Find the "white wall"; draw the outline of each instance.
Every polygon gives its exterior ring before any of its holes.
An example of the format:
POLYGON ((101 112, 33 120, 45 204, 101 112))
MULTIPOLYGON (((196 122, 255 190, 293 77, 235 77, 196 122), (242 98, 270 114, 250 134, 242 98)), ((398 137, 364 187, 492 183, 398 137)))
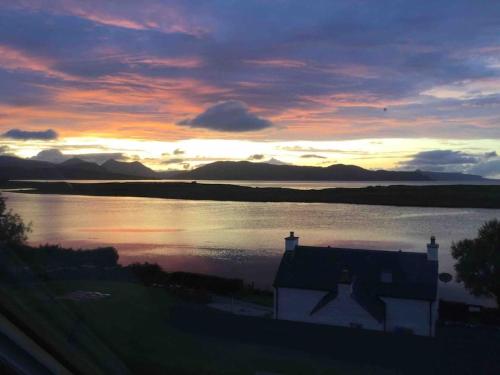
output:
POLYGON ((278 288, 275 292, 275 299, 278 309, 277 319, 297 321, 350 327, 351 323, 361 324, 363 328, 377 330, 383 330, 384 326, 375 319, 356 302, 351 296, 351 286, 340 284, 338 296, 334 300, 312 315, 309 314, 315 306, 327 293, 319 291, 287 288, 278 288))
MULTIPOLYGON (((351 296, 351 286, 340 284, 339 289, 339 294, 334 300, 312 315, 309 314, 315 306, 327 293, 320 291, 286 288, 278 288, 275 292, 275 318, 279 319, 350 327, 352 323, 361 324, 364 329, 384 330, 384 322, 380 323, 359 305, 351 296)), ((382 297, 386 305, 386 318, 385 331, 393 331, 401 328, 410 329, 414 334, 427 336, 431 333, 434 337, 437 317, 437 301, 433 302, 431 306, 429 301, 399 299, 382 297), (431 321, 431 327, 429 331, 429 317, 431 321)))
POLYGON ((412 330, 414 334, 427 336, 430 334, 429 327, 429 318, 431 318, 431 335, 434 335, 435 323, 437 316, 437 302, 433 302, 431 307, 429 301, 410 300, 402 299, 388 298, 384 297, 383 299, 386 304, 386 331, 393 331, 399 328, 404 328, 412 330))

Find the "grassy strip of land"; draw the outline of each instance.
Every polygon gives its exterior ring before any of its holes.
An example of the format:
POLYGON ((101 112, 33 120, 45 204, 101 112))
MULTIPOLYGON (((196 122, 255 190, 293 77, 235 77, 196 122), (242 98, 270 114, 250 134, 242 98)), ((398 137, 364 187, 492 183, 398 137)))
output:
POLYGON ((85 183, 11 181, 0 184, 0 189, 18 189, 23 193, 104 196, 119 196, 198 200, 265 202, 339 203, 376 205, 431 207, 478 208, 500 208, 500 185, 455 185, 421 186, 396 185, 388 186, 372 186, 364 188, 333 188, 314 190, 305 190, 285 188, 261 188, 224 184, 210 184, 167 182, 85 183))
POLYGON ((134 264, 124 267, 118 265, 118 255, 112 247, 92 250, 75 250, 47 245, 34 248, 25 245, 0 243, 0 312, 13 321, 24 332, 60 360, 64 360, 75 373, 88 374, 228 374, 254 375, 258 370, 291 375, 312 374, 322 375, 375 373, 380 374, 391 374, 396 372, 371 365, 332 360, 324 355, 314 355, 280 347, 264 348, 256 343, 218 337, 210 337, 202 333, 188 331, 178 328, 179 323, 171 318, 171 309, 185 307, 210 311, 206 305, 212 293, 257 300, 268 305, 272 298, 271 294, 253 289, 237 279, 224 279, 220 277, 179 272, 167 273, 155 264, 134 264), (86 299, 69 297, 76 292, 100 292, 106 297, 86 299))
POLYGON ((269 371, 284 374, 313 374, 322 375, 371 373, 376 374, 392 374, 397 372, 375 366, 349 363, 286 349, 264 347, 254 344, 195 334, 177 329, 170 319, 170 308, 184 302, 177 297, 160 288, 145 287, 134 283, 101 281, 68 281, 33 284, 16 288, 0 286, 1 302, 10 301, 9 308, 30 324, 55 345, 85 374, 115 373, 154 374, 244 374, 253 375, 257 371, 269 371), (78 290, 103 292, 109 294, 109 298, 78 302, 57 298, 78 290))
MULTIPOLYGON (((92 250, 73 250, 47 245, 34 248, 24 245, 0 244, 0 311, 11 319, 29 336, 35 336, 40 345, 77 369, 76 373, 89 374, 228 374, 252 375, 259 371, 291 375, 369 374, 424 373, 431 369, 436 373, 497 373, 498 333, 490 328, 470 330, 440 326, 436 340, 421 337, 388 335, 377 332, 237 316, 209 309, 206 305, 211 293, 215 293, 269 305, 272 298, 270 294, 244 285, 242 280, 179 272, 167 273, 156 264, 133 264, 125 267, 118 264, 118 255, 112 247, 92 250), (98 297, 77 297, 86 292, 97 292, 98 297)), ((452 317, 457 309, 448 303, 448 315, 452 317)))

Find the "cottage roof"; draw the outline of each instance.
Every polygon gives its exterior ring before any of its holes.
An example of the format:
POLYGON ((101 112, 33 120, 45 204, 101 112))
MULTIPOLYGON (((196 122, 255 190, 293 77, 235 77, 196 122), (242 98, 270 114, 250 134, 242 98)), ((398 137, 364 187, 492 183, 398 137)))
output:
MULTIPOLYGON (((352 283, 353 298, 368 311, 380 321, 384 315, 384 305, 379 297, 387 297, 424 300, 435 300, 437 292, 437 262, 427 260, 427 253, 322 247, 298 246, 292 251, 286 251, 281 261, 274 283, 274 287, 282 287, 325 291, 329 293, 325 298, 329 301, 335 298, 339 284, 346 283, 352 283), (382 274, 390 274, 391 278, 382 277, 382 274)), ((310 314, 317 312, 323 306, 316 306, 310 314)), ((323 300, 322 305, 327 304, 323 300)))

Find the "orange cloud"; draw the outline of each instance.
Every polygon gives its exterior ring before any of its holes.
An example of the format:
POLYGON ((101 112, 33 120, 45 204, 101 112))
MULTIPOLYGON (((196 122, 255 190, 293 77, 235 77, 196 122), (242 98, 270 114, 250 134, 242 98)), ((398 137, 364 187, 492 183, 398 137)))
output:
POLYGON ((100 24, 136 30, 141 30, 154 29, 169 33, 183 33, 198 36, 208 34, 207 26, 197 25, 180 7, 170 3, 165 4, 155 1, 149 1, 147 6, 136 7, 133 13, 129 13, 125 6, 121 9, 110 9, 102 0, 88 0, 84 2, 77 0, 64 0, 54 7, 62 10, 76 16, 81 17, 100 24))
POLYGON ((38 57, 32 56, 24 52, 5 45, 0 45, 0 67, 7 70, 27 70, 41 73, 52 76, 56 76, 62 78, 66 78, 66 75, 57 71, 52 68, 53 61, 47 58, 38 57))

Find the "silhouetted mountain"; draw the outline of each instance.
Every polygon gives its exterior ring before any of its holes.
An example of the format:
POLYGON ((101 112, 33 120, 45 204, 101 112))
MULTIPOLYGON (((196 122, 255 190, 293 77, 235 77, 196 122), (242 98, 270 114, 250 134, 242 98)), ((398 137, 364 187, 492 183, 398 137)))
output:
POLYGON ((58 168, 63 176, 68 179, 119 179, 128 178, 131 176, 126 176, 119 173, 114 173, 110 172, 98 164, 82 160, 78 158, 69 159, 58 165, 58 168))
POLYGON ((110 160, 101 165, 76 158, 69 159, 60 164, 19 158, 10 156, 0 156, 0 180, 15 179, 99 179, 103 180, 144 179, 178 179, 201 180, 258 180, 281 181, 478 181, 488 181, 480 176, 457 173, 450 173, 419 171, 404 171, 368 170, 357 166, 338 164, 325 167, 316 167, 285 165, 278 165, 266 163, 254 163, 246 161, 236 162, 222 161, 205 165, 190 171, 170 171, 156 172, 138 162, 127 163, 110 160))
POLYGON ((53 164, 48 162, 36 161, 10 156, 4 156, 0 156, 0 179, 31 179, 54 178, 58 175, 57 167, 53 164))
POLYGON ((138 177, 145 178, 158 178, 158 172, 156 172, 137 161, 131 162, 122 162, 111 159, 105 162, 100 166, 109 172, 125 175, 138 177))
POLYGON ((77 157, 73 157, 73 158, 68 159, 60 163, 59 164, 59 165, 64 166, 69 166, 67 167, 74 166, 81 166, 87 164, 93 164, 95 163, 87 162, 77 157))
POLYGON ((131 178, 131 176, 126 176, 119 174, 110 172, 95 163, 87 162, 77 158, 70 159, 60 164, 55 164, 47 162, 25 159, 9 156, 0 156, 0 179, 93 179, 122 179, 131 178))
POLYGON ((79 170, 83 171, 92 172, 102 173, 106 171, 106 170, 97 164, 80 159, 75 157, 67 160, 59 164, 59 168, 62 168, 68 170, 79 170))
POLYGON ((487 180, 480 176, 457 173, 448 173, 413 171, 403 171, 369 170, 353 165, 336 164, 326 167, 318 167, 283 165, 264 163, 257 163, 245 161, 238 162, 222 161, 205 165, 191 171, 179 172, 171 177, 178 179, 223 180, 263 180, 286 181, 442 181, 474 181, 487 180))
POLYGON ((393 181, 426 181, 431 179, 420 172, 376 171, 369 170, 356 166, 339 164, 326 167, 293 166, 291 165, 277 165, 265 163, 254 163, 246 161, 236 162, 231 162, 226 161, 212 163, 198 168, 194 170, 180 173, 173 178, 186 179, 227 180, 258 180, 291 181, 378 181, 386 180, 393 181))

